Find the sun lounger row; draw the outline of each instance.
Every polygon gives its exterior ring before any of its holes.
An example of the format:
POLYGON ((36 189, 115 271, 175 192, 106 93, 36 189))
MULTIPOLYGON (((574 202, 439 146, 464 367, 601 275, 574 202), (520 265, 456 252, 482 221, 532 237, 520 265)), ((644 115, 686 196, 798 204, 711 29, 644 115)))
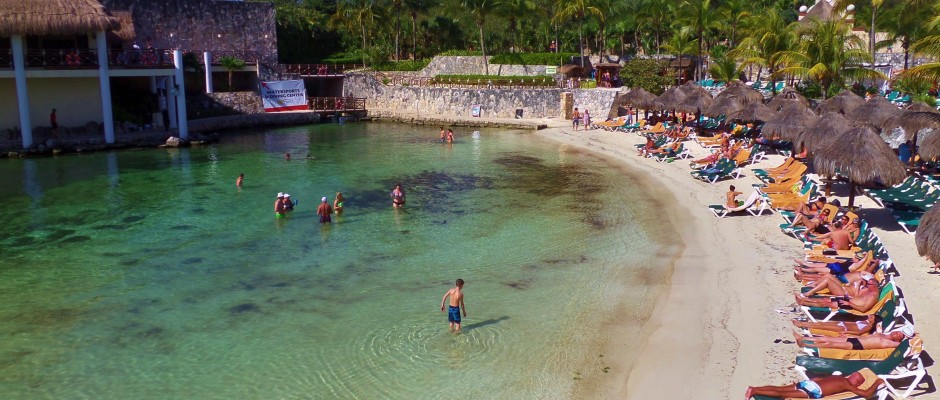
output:
POLYGON ((914 234, 924 213, 940 200, 940 190, 921 178, 910 176, 902 183, 893 187, 881 188, 871 188, 865 189, 865 193, 878 204, 890 210, 892 215, 904 231, 910 234, 914 234))

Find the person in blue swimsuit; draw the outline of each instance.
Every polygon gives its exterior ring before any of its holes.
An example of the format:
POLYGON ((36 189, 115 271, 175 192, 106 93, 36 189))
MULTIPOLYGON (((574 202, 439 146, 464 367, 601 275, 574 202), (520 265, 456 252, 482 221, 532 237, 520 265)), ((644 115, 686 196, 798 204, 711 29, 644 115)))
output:
POLYGON ((461 326, 461 309, 463 313, 463 317, 466 317, 466 312, 464 302, 464 297, 462 290, 464 283, 463 279, 457 279, 455 283, 455 287, 450 289, 442 298, 441 309, 442 313, 444 310, 449 298, 448 316, 449 330, 459 334, 461 326))
POLYGON ((790 385, 749 387, 745 394, 745 399, 749 399, 755 396, 767 396, 777 398, 799 398, 820 399, 827 396, 843 393, 852 393, 863 398, 869 398, 873 396, 883 381, 879 378, 870 386, 864 390, 859 387, 866 381, 860 372, 856 372, 846 376, 830 376, 797 382, 790 385))

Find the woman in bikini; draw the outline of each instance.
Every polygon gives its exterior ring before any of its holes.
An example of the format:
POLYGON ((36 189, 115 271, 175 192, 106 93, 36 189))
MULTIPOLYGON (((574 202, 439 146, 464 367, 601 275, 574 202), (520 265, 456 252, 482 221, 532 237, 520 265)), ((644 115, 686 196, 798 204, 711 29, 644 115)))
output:
POLYGON ((341 214, 343 211, 343 204, 345 199, 344 198, 341 192, 337 192, 335 198, 333 205, 333 209, 335 214, 341 214))
POLYGON ((405 194, 400 184, 397 184, 393 190, 390 195, 393 201, 393 207, 397 208, 405 206, 405 194))

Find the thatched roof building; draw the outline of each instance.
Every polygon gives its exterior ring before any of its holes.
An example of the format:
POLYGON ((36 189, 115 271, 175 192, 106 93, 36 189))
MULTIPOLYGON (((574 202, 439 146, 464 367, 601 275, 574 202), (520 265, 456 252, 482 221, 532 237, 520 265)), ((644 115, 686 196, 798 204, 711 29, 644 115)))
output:
POLYGON ((72 35, 103 31, 115 30, 120 28, 120 22, 110 14, 104 6, 96 0, 0 0, 0 36, 24 35, 39 36, 72 35))
POLYGON ((119 28, 111 32, 112 35, 121 41, 130 42, 136 40, 136 32, 134 27, 132 13, 129 11, 111 11, 112 16, 118 20, 120 24, 119 28))

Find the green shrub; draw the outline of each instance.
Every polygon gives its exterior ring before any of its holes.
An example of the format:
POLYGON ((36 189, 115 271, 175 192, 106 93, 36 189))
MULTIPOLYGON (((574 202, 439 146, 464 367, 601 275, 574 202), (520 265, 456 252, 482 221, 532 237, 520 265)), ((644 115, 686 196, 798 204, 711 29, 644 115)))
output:
POLYGON ((555 86, 555 81, 553 77, 549 76, 508 76, 486 75, 438 75, 433 78, 432 83, 445 84, 451 84, 474 85, 486 86, 490 84, 498 85, 509 84, 523 86, 555 86))
POLYGON ((654 94, 660 94, 664 91, 666 87, 673 84, 674 79, 664 74, 669 63, 669 60, 641 59, 637 58, 626 62, 620 72, 620 75, 624 85, 631 88, 635 88, 640 87, 654 94))
POLYGON ((392 81, 388 78, 382 78, 382 83, 385 85, 387 85, 392 81))
POLYGON ((350 51, 352 52, 337 53, 330 56, 322 60, 322 63, 329 64, 362 64, 362 53, 359 51, 350 51))
POLYGON ((446 50, 438 55, 445 56, 482 56, 482 52, 478 51, 458 50, 446 50))
POLYGON ((550 65, 559 66, 568 62, 572 57, 576 56, 576 53, 509 53, 494 55, 490 60, 491 64, 529 65, 550 65))
POLYGON ((405 60, 397 62, 391 61, 382 63, 374 66, 373 68, 378 71, 419 71, 425 68, 430 63, 430 59, 424 59, 420 60, 405 60))

